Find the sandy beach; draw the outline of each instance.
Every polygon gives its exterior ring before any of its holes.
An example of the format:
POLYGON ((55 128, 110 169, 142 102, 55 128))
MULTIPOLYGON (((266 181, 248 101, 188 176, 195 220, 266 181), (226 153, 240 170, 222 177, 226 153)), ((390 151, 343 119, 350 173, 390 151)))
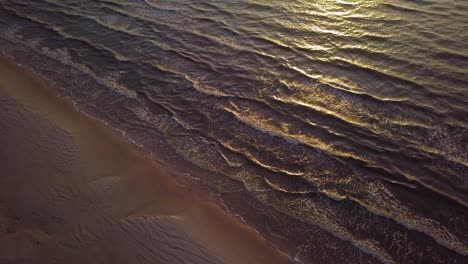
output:
POLYGON ((0 2, 0 263, 141 263, 376 264, 468 264, 468 36, 468 0, 381 1, 139 0, 81 0, 77 1, 13 0, 0 2))
POLYGON ((0 255, 0 263, 265 263, 288 263, 288 259, 269 244, 254 231, 223 210, 212 200, 201 198, 200 189, 180 185, 174 178, 174 172, 162 166, 123 137, 102 123, 76 111, 71 102, 61 99, 49 88, 44 80, 25 69, 17 66, 7 58, 1 58, 0 63, 0 255))

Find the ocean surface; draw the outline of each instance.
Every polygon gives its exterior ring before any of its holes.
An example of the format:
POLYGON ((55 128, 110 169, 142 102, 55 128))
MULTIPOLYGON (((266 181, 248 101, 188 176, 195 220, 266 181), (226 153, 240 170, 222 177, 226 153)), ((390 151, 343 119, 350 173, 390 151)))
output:
POLYGON ((71 98, 79 109, 121 131, 130 139, 153 153, 156 158, 182 171, 188 180, 201 182, 219 195, 228 210, 254 228, 293 260, 304 263, 468 263, 468 0, 287 0, 133 0, 1 0, 0 5, 0 49, 50 81, 63 95, 71 98))

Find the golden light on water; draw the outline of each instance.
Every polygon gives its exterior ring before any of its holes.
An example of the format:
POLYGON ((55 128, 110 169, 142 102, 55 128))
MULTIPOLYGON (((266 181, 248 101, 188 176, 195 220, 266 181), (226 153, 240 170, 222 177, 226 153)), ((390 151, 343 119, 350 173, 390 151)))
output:
MULTIPOLYGON (((142 1, 86 0, 70 3, 48 0, 32 5, 30 0, 17 0, 0 3, 0 44, 6 52, 35 68, 58 86, 65 87, 79 108, 93 112, 169 165, 182 171, 188 163, 186 176, 214 191, 219 199, 226 199, 224 206, 244 219, 260 224, 258 230, 283 242, 304 251, 292 254, 304 263, 323 262, 314 255, 337 258, 324 263, 374 263, 374 257, 386 263, 459 263, 468 255, 467 237, 463 235, 468 227, 460 208, 468 207, 468 196, 463 188, 463 174, 468 165, 465 145, 468 126, 465 95, 467 80, 465 32, 468 4, 467 0, 235 0, 146 0, 142 1)), ((75 158, 75 144, 70 144, 70 151, 56 158, 75 158)))

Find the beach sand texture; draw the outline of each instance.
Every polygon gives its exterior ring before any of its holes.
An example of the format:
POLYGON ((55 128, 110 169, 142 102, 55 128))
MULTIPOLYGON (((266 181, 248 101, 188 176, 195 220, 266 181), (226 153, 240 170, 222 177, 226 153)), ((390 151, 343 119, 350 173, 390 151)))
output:
POLYGON ((212 201, 200 198, 199 193, 188 186, 182 186, 173 179, 174 172, 164 168, 117 133, 103 124, 76 111, 71 103, 59 98, 47 86, 44 80, 2 57, 0 66, 0 263, 272 263, 288 263, 287 258, 274 249, 254 231, 223 210, 212 201))

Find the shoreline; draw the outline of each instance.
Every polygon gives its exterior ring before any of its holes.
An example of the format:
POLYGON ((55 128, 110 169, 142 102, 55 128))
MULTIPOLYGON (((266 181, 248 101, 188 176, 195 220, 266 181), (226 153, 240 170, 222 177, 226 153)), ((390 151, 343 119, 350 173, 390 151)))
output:
POLYGON ((0 154, 6 164, 0 167, 9 176, 2 179, 0 202, 0 239, 0 255, 7 259, 31 261, 42 263, 52 260, 85 261, 124 263, 130 259, 151 260, 156 249, 166 252, 165 259, 173 254, 174 247, 155 247, 154 243, 169 243, 172 234, 185 239, 176 243, 187 248, 178 256, 182 259, 192 256, 207 258, 208 263, 289 263, 288 258, 274 247, 256 231, 216 204, 214 199, 193 183, 183 184, 172 177, 184 178, 176 172, 169 172, 149 154, 139 149, 123 135, 118 135, 103 122, 77 110, 69 100, 58 96, 56 91, 48 87, 46 80, 2 55, 0 59, 0 99, 4 102, 1 114, 0 139, 6 147, 0 149, 0 154), (163 230, 171 230, 167 240, 159 241, 163 230), (147 249, 142 252, 138 250, 137 244, 147 249))

